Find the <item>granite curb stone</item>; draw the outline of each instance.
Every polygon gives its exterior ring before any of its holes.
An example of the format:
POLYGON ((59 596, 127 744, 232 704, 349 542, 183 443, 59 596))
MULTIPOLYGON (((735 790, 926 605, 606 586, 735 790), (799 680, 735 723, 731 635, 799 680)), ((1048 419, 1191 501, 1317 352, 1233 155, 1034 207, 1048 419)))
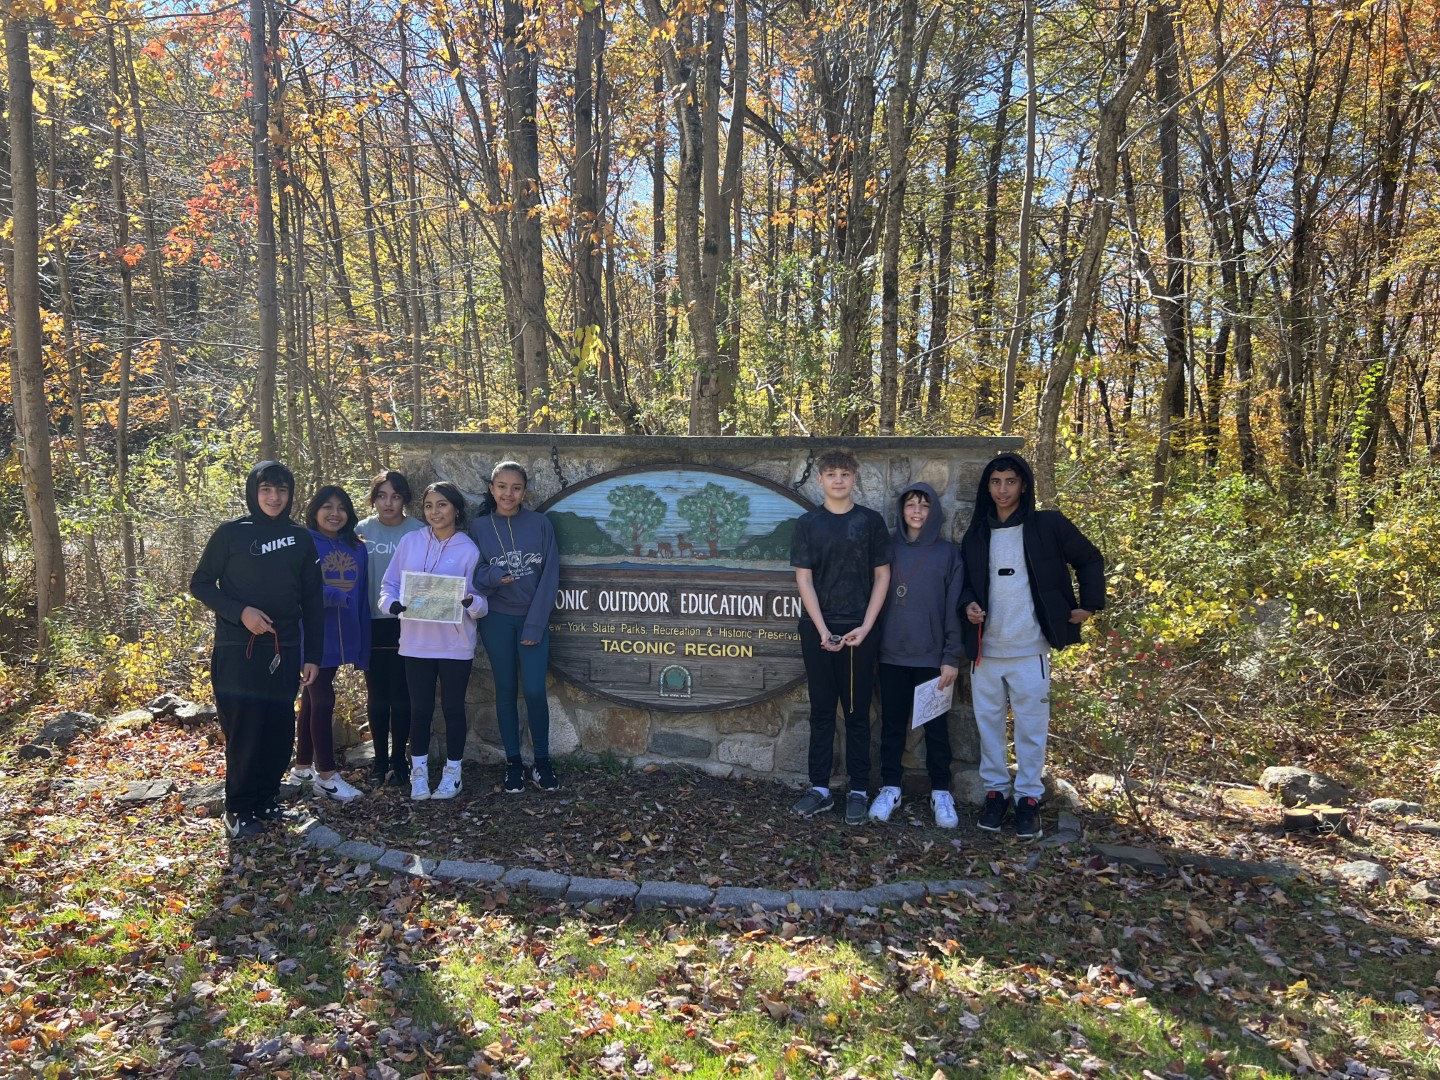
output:
POLYGON ((620 901, 633 900, 641 886, 631 881, 578 877, 571 877, 564 898, 567 902, 581 904, 597 901, 620 901))
POLYGON ((448 859, 438 861, 434 871, 435 877, 449 880, 488 883, 498 882, 505 874, 505 868, 494 863, 448 859))
POLYGON ((380 868, 417 877, 427 877, 432 876, 437 864, 435 860, 424 858, 416 854, 396 849, 390 849, 374 864, 380 868))
POLYGON ((791 896, 789 892, 766 888, 753 888, 725 886, 716 889, 711 904, 717 908, 733 908, 748 911, 758 904, 764 911, 782 911, 788 906, 791 896))
POLYGON ((836 912, 859 912, 864 905, 860 893, 850 890, 818 890, 800 889, 790 891, 791 902, 802 911, 822 911, 827 909, 836 912))
POLYGON ((569 875, 533 868, 512 868, 500 879, 500 883, 511 888, 525 888, 537 895, 557 899, 564 896, 570 881, 569 875))
POLYGON ((873 886, 861 891, 859 895, 864 906, 883 907, 898 907, 905 903, 917 903, 925 898, 927 890, 924 883, 917 881, 900 882, 873 886))
POLYGON ((636 909, 645 909, 659 907, 689 907, 702 908, 709 907, 715 894, 709 887, 673 882, 647 881, 641 884, 634 898, 636 909))
POLYGON ((987 883, 981 881, 960 879, 930 881, 924 882, 926 894, 932 897, 960 894, 974 896, 993 891, 993 887, 987 883))
POLYGON ((306 845, 322 850, 328 850, 333 849, 344 842, 344 838, 333 829, 320 823, 316 819, 312 819, 300 827, 299 834, 306 845))
POLYGON ((360 862, 374 863, 381 859, 387 849, 382 846, 351 839, 337 845, 332 849, 334 854, 360 862))

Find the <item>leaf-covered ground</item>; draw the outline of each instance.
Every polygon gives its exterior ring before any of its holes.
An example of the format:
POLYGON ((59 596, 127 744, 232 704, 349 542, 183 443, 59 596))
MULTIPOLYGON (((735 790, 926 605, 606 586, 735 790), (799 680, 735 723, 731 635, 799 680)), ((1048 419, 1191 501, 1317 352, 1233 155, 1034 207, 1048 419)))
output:
MULTIPOLYGON (((890 826, 848 830, 836 819, 797 829, 784 813, 790 793, 693 776, 571 768, 560 796, 492 794, 493 771, 467 775, 464 799, 417 808, 395 794, 324 812, 351 832, 439 854, 568 868, 741 884, 864 884, 906 876, 984 878, 995 891, 848 917, 634 912, 626 904, 581 911, 547 901, 401 877, 301 846, 282 831, 233 849, 213 821, 186 817, 177 798, 127 808, 113 799, 125 781, 165 775, 183 785, 219 774, 212 732, 144 723, 104 729, 51 762, 21 763, 7 751, 0 776, 0 1075, 704 1077, 1273 1076, 1428 1076, 1440 1073, 1440 969, 1434 910, 1404 899, 1407 880, 1435 874, 1433 839, 1363 822, 1353 838, 1288 840, 1273 829, 1274 808, 1203 792, 1174 792, 1154 813, 1151 845, 1300 863, 1318 870, 1361 851, 1384 860, 1396 878, 1373 897, 1323 887, 1187 873, 1162 878, 1106 865, 1081 849, 1048 849, 927 825, 918 798, 890 826)), ((1097 811, 1085 823, 1098 838, 1143 839, 1097 811)))

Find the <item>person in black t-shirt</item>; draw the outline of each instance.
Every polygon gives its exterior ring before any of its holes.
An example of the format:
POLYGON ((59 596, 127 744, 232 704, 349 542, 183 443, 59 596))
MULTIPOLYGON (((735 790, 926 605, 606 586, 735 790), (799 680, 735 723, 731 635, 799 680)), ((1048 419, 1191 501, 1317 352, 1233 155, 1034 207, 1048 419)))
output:
POLYGON ((822 454, 816 463, 825 505, 800 516, 792 538, 791 559, 803 607, 799 627, 810 700, 808 772, 811 786, 791 808, 796 815, 807 818, 835 807, 830 789, 837 704, 845 709, 845 761, 850 778, 844 811, 847 824, 860 825, 866 820, 870 766, 870 706, 879 636, 871 633, 882 608, 890 576, 891 544, 883 516, 852 501, 858 463, 850 451, 835 449, 822 454))

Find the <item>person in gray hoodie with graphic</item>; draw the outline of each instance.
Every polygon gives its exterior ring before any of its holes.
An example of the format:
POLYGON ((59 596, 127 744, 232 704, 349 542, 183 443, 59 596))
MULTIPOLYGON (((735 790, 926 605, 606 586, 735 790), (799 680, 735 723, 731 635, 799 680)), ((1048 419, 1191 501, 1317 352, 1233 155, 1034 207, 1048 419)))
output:
MULTIPOLYGON (((962 560, 958 546, 940 536, 944 519, 939 496, 929 484, 915 482, 898 495, 898 518, 892 541, 893 560, 884 610, 879 651, 879 683, 882 717, 881 748, 881 789, 869 808, 870 819, 886 822, 901 801, 902 758, 911 724, 915 687, 938 678, 942 690, 956 682, 963 649, 959 599, 964 577, 962 560)), ((959 822, 950 788, 952 755, 946 714, 924 723, 927 771, 931 782, 931 806, 937 826, 954 829, 959 822)))

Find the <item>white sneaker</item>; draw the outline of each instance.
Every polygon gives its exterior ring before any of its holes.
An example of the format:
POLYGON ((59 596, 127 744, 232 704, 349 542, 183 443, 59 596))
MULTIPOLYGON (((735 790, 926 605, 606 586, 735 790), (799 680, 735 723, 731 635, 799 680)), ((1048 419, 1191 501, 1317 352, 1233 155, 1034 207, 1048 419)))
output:
POLYGON ((327 778, 316 776, 313 782, 314 789, 332 799, 343 802, 348 802, 360 797, 362 792, 346 781, 337 771, 331 777, 327 778))
POLYGON ((883 786, 870 806, 868 813, 870 819, 881 822, 888 822, 893 811, 901 802, 901 789, 893 786, 883 786))
POLYGON ((441 780, 432 793, 431 798, 436 799, 450 799, 459 794, 462 788, 461 766, 457 763, 453 764, 448 761, 443 770, 441 780))
POLYGON ((943 828, 956 828, 958 824, 958 817, 952 794, 948 791, 940 790, 932 792, 930 799, 936 825, 943 828))
POLYGON ((286 778, 287 783, 303 786, 314 781, 316 776, 315 770, 311 767, 295 765, 291 767, 286 778))
POLYGON ((428 777, 428 768, 412 766, 411 775, 411 799, 417 801, 428 800, 432 797, 428 777))

